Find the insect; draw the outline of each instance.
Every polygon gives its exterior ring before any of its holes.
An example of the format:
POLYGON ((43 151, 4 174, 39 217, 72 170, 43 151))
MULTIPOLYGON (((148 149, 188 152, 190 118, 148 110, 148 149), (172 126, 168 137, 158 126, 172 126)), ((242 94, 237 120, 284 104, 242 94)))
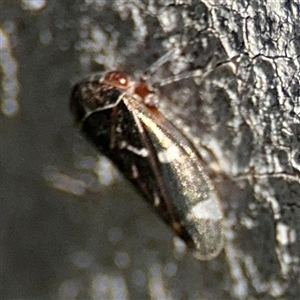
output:
POLYGON ((85 136, 103 155, 107 156, 147 200, 166 223, 170 225, 177 235, 183 239, 192 251, 196 258, 203 260, 211 259, 219 254, 223 246, 222 231, 222 220, 223 216, 219 198, 210 180, 203 170, 201 158, 193 145, 175 125, 164 117, 159 111, 155 105, 158 95, 150 85, 143 79, 132 81, 128 75, 120 71, 112 71, 102 74, 94 74, 82 80, 73 87, 70 102, 70 108, 78 125, 85 136))

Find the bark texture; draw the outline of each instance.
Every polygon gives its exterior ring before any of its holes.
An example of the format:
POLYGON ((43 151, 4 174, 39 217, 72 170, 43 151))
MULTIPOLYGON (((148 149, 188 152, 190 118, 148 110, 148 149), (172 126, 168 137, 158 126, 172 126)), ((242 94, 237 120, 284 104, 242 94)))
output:
POLYGON ((299 76, 300 72, 300 7, 297 1, 262 1, 134 0, 97 1, 2 1, 1 6, 1 128, 1 237, 2 299, 296 299, 300 297, 299 269, 300 259, 300 104, 299 76), (161 89, 160 108, 168 118, 184 131, 199 149, 220 196, 226 217, 224 224, 225 248, 219 257, 209 262, 197 262, 170 231, 152 212, 127 182, 123 180, 103 157, 98 157, 73 127, 68 105, 71 84, 84 75, 97 71, 121 69, 137 77, 169 51, 171 59, 154 73, 150 80, 158 82, 170 76, 198 69, 202 76, 172 83, 161 89))

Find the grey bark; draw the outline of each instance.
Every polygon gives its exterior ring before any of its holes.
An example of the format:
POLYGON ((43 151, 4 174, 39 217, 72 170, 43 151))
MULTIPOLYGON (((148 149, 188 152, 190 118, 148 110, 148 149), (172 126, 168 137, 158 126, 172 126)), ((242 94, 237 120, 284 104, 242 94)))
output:
POLYGON ((299 276, 300 246, 300 94, 299 85, 300 43, 299 3, 275 1, 265 3, 258 1, 155 1, 104 1, 48 1, 40 9, 22 2, 6 1, 1 3, 1 142, 1 237, 2 299, 277 299, 296 299, 300 297, 299 276), (122 69, 137 77, 170 50, 171 59, 157 70, 150 80, 157 82, 179 73, 199 69, 203 77, 186 79, 161 88, 160 109, 191 138, 201 153, 220 196, 225 215, 224 228, 225 248, 218 258, 208 262, 197 262, 157 217, 124 179, 80 137, 73 125, 68 106, 71 84, 83 76, 95 71, 122 69))

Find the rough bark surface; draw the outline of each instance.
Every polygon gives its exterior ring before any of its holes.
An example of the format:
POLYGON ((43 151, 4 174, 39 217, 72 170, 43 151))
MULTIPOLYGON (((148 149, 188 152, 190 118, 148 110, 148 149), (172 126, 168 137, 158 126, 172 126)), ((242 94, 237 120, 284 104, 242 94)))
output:
POLYGON ((295 299, 299 298, 300 230, 300 40, 299 1, 240 1, 152 0, 62 1, 24 1, 1 1, 0 51, 1 55, 1 210, 1 299, 295 299), (171 59, 157 70, 151 79, 154 83, 173 75, 198 69, 204 75, 170 84, 161 89, 160 109, 192 139, 206 163, 207 169, 219 193, 226 217, 224 224, 225 247, 220 256, 209 262, 197 262, 129 185, 103 157, 99 157, 77 132, 67 107, 71 84, 83 76, 95 71, 121 69, 137 77, 169 51, 171 59))

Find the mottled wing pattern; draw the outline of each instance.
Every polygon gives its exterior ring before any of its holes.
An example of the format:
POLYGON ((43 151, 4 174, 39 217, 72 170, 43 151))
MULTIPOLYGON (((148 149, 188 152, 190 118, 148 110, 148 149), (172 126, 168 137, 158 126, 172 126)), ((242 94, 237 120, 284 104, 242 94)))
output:
MULTIPOLYGON (((219 253, 222 247, 222 229, 221 222, 223 216, 218 196, 213 187, 210 180, 203 171, 201 159, 190 141, 169 121, 154 107, 145 104, 139 95, 134 94, 130 89, 127 78, 121 73, 117 73, 119 79, 117 88, 102 81, 101 76, 95 75, 75 86, 71 98, 71 109, 84 134, 100 152, 109 158, 155 209, 161 216, 188 245, 199 259, 211 259, 219 253), (120 89, 124 83, 126 89, 120 89)), ((114 73, 110 71, 108 79, 115 78, 114 73)), ((143 91, 148 92, 143 81, 143 91)))

